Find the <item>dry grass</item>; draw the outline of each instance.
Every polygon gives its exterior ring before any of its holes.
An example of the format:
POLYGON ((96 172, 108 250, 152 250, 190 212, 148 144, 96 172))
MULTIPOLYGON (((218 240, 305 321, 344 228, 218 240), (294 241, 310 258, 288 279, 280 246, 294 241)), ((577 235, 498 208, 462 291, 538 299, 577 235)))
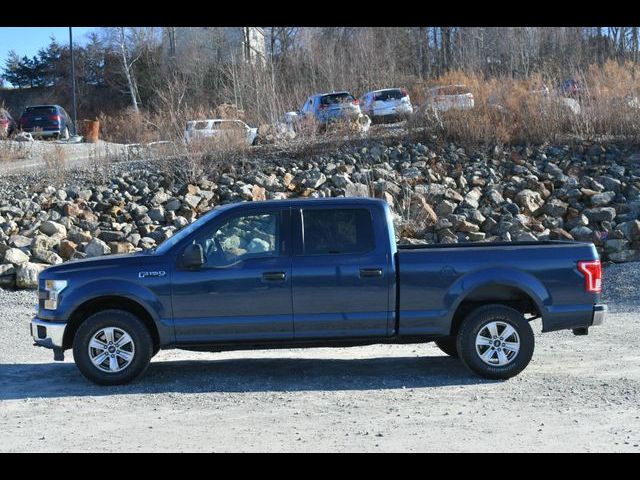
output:
POLYGON ((65 152, 64 145, 55 144, 51 153, 46 153, 43 158, 49 178, 53 180, 54 183, 62 183, 65 179, 67 167, 67 156, 65 152))
POLYGON ((16 142, 0 140, 0 162, 11 161, 19 160, 27 158, 27 153, 25 150, 25 144, 16 142))
POLYGON ((567 105, 567 100, 555 89, 565 78, 552 78, 537 74, 525 79, 501 78, 485 78, 476 74, 459 71, 451 72, 427 84, 419 83, 412 85, 412 99, 415 104, 422 105, 427 87, 439 85, 464 84, 474 94, 475 108, 465 111, 451 110, 435 116, 423 112, 415 116, 409 123, 411 127, 427 127, 448 140, 466 143, 507 143, 555 141, 559 138, 574 137, 589 139, 608 136, 632 138, 640 134, 640 81, 632 63, 622 65, 610 60, 602 68, 593 66, 575 76, 584 87, 583 93, 573 99, 580 104, 580 113, 576 114, 567 105), (549 94, 545 95, 540 92, 542 84, 549 86, 549 94))

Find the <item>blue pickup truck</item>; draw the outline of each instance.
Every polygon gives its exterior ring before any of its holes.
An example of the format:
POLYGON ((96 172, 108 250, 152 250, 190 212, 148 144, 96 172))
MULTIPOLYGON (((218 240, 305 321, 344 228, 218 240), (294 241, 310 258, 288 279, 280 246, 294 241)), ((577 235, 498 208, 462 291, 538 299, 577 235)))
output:
POLYGON ((239 203, 216 207, 154 249, 139 253, 73 261, 48 268, 39 275, 39 309, 31 324, 31 334, 37 345, 54 349, 54 360, 63 360, 65 350, 71 349, 80 372, 95 383, 109 385, 126 383, 141 375, 160 348, 214 351, 299 347, 354 346, 381 343, 420 343, 433 341, 446 354, 459 358, 474 374, 493 379, 508 379, 526 368, 534 351, 534 336, 529 321, 541 317, 543 332, 566 329, 583 336, 590 326, 601 324, 607 309, 600 301, 601 265, 593 244, 557 241, 396 246, 391 211, 384 201, 360 198, 335 198, 239 203))

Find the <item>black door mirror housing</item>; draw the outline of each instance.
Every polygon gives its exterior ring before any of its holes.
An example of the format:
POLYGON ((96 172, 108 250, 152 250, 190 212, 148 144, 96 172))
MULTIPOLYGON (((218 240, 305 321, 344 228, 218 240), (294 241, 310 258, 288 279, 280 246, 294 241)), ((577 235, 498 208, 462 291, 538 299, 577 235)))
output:
POLYGON ((201 245, 193 243, 187 246, 184 251, 181 257, 181 262, 184 267, 191 268, 199 267, 203 265, 205 261, 203 250, 201 245))

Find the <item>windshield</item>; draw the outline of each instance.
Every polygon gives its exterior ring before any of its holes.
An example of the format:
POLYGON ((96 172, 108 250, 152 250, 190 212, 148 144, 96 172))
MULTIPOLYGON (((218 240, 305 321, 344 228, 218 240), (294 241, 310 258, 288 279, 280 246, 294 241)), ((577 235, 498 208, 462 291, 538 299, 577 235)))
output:
POLYGON ((174 235, 165 241, 156 249, 156 253, 161 255, 166 253, 178 243, 188 236, 213 217, 217 215, 220 210, 221 206, 216 206, 193 223, 180 230, 174 235))

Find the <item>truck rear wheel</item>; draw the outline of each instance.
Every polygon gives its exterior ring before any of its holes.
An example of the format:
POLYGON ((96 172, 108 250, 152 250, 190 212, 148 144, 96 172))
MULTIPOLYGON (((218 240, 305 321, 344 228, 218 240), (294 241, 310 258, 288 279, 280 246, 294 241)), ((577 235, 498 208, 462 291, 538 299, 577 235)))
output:
POLYGON ((494 304, 481 307, 471 312, 464 321, 459 331, 457 339, 457 349, 463 362, 468 368, 479 376, 491 379, 508 379, 520 373, 529 363, 532 357, 534 349, 534 334, 528 322, 520 312, 507 306, 494 304))
POLYGON ((459 357, 457 349, 457 339, 454 335, 450 337, 443 337, 435 340, 435 344, 436 344, 438 348, 446 354, 452 357, 457 358, 459 357))
POLYGON ((120 310, 104 310, 89 317, 81 324, 74 338, 73 347, 74 360, 81 373, 88 379, 95 383, 102 385, 118 385, 128 383, 142 374, 148 366, 153 353, 153 343, 150 333, 143 323, 134 315, 128 312, 120 310))

